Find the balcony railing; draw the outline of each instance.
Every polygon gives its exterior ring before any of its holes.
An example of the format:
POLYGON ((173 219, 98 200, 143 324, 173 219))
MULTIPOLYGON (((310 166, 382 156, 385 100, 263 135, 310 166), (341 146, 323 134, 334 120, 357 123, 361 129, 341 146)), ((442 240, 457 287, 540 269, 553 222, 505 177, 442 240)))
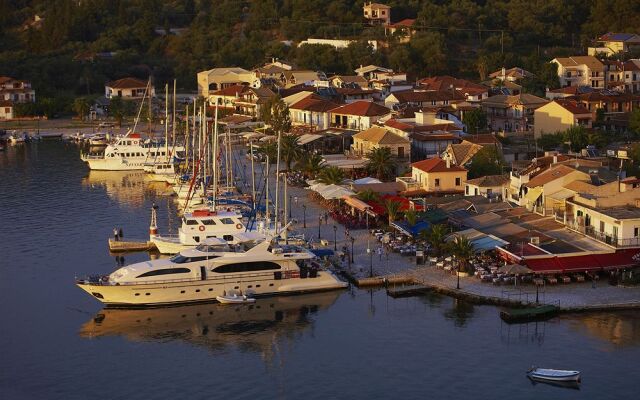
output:
MULTIPOLYGON (((624 238, 617 237, 605 232, 596 231, 593 226, 586 226, 581 224, 577 224, 572 221, 567 221, 566 226, 569 229, 594 239, 600 242, 616 248, 629 248, 640 247, 640 237, 624 238)), ((557 215, 555 220, 558 220, 557 215)))

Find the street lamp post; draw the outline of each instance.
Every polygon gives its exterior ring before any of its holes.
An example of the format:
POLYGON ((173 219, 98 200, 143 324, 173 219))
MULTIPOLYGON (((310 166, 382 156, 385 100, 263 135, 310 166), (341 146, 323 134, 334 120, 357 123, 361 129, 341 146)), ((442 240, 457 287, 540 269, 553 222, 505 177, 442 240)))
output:
POLYGON ((318 240, 322 239, 321 238, 321 232, 320 227, 322 219, 322 217, 320 213, 318 216, 318 240))
POLYGON ((304 204, 302 205, 303 211, 303 228, 306 228, 306 204, 304 204))
POLYGON ((333 225, 334 235, 334 251, 337 251, 337 226, 335 225, 333 225))
POLYGON ((351 247, 350 262, 353 263, 354 263, 354 247, 355 237, 351 236, 350 241, 351 239, 351 247))
POLYGON ((369 252, 370 260, 370 277, 373 277, 373 267, 372 269, 373 263, 373 252, 368 246, 367 251, 368 254, 369 252))
POLYGON ((291 210, 292 206, 291 208, 292 202, 292 195, 289 195, 289 201, 288 218, 291 219, 292 217, 292 212, 291 210))
POLYGON ((457 280, 456 289, 460 289, 460 264, 459 261, 456 270, 457 280))

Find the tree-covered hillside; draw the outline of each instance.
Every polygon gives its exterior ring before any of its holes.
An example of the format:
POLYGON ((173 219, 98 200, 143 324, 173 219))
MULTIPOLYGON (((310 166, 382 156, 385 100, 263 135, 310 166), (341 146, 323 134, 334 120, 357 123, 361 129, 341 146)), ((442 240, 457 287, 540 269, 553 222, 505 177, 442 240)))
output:
POLYGON ((144 78, 151 74, 159 85, 176 77, 180 88, 195 89, 195 72, 214 67, 236 65, 251 69, 274 56, 292 61, 302 68, 319 69, 329 73, 348 73, 361 64, 376 63, 407 71, 412 78, 444 73, 478 80, 500 67, 518 65, 538 73, 553 56, 583 53, 591 39, 608 31, 636 32, 640 31, 640 3, 636 0, 462 0, 444 1, 398 0, 380 1, 392 6, 392 19, 416 18, 417 35, 406 45, 384 36, 384 28, 367 24, 362 15, 363 0, 30 0, 5 0, 0 3, 0 74, 31 80, 40 96, 74 96, 102 92, 105 81, 130 75, 144 78), (362 39, 357 43, 341 51, 328 46, 295 46, 295 42, 309 37, 362 39), (366 43, 366 39, 389 39, 389 46, 374 53, 366 43))

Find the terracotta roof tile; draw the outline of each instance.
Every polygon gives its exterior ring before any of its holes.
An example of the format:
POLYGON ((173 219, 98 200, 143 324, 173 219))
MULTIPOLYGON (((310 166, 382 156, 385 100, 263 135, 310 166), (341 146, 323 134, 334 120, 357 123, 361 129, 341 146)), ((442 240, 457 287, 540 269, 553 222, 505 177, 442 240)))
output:
POLYGON ((445 161, 438 157, 434 158, 428 159, 410 164, 414 168, 419 169, 425 172, 448 172, 465 171, 467 170, 463 167, 451 164, 448 169, 445 161))
POLYGON ((474 185, 481 187, 491 187, 502 186, 509 183, 510 179, 509 175, 489 175, 485 176, 465 181, 466 183, 474 185))
POLYGON ((315 94, 312 94, 293 104, 288 108, 292 109, 317 112, 326 112, 330 110, 334 109, 340 105, 325 99, 320 96, 315 94))
POLYGON ((109 82, 105 85, 111 88, 118 89, 125 89, 144 88, 147 86, 147 82, 136 78, 127 77, 115 81, 109 82))
POLYGON ((386 107, 380 105, 373 102, 367 101, 355 101, 355 102, 341 106, 331 110, 331 113, 336 114, 350 115, 363 116, 382 116, 391 113, 391 110, 386 107))
POLYGON ((581 105, 575 101, 569 100, 555 100, 555 102, 561 106, 566 110, 572 113, 573 114, 591 114, 591 112, 585 107, 581 105))
POLYGON ((210 95, 217 96, 238 96, 242 93, 247 89, 247 87, 243 85, 236 84, 236 85, 229 86, 225 88, 218 90, 214 92, 210 93, 210 95))
POLYGON ((409 140, 403 137, 391 132, 384 128, 380 127, 372 127, 368 129, 360 132, 359 132, 353 136, 354 139, 358 139, 367 141, 372 143, 379 144, 408 144, 411 142, 409 140))

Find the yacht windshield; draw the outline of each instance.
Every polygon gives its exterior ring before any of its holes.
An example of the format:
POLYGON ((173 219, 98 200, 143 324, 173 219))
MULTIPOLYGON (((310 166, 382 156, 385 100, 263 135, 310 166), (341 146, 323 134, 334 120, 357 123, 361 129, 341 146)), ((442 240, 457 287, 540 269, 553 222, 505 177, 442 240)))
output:
POLYGON ((228 245, 212 245, 202 244, 198 246, 195 249, 201 252, 209 253, 220 252, 226 252, 230 251, 230 249, 228 245))
POLYGON ((175 264, 180 264, 193 262, 202 261, 209 259, 215 258, 217 256, 212 255, 208 256, 188 257, 184 256, 180 254, 178 254, 171 258, 170 257, 170 261, 175 264))

